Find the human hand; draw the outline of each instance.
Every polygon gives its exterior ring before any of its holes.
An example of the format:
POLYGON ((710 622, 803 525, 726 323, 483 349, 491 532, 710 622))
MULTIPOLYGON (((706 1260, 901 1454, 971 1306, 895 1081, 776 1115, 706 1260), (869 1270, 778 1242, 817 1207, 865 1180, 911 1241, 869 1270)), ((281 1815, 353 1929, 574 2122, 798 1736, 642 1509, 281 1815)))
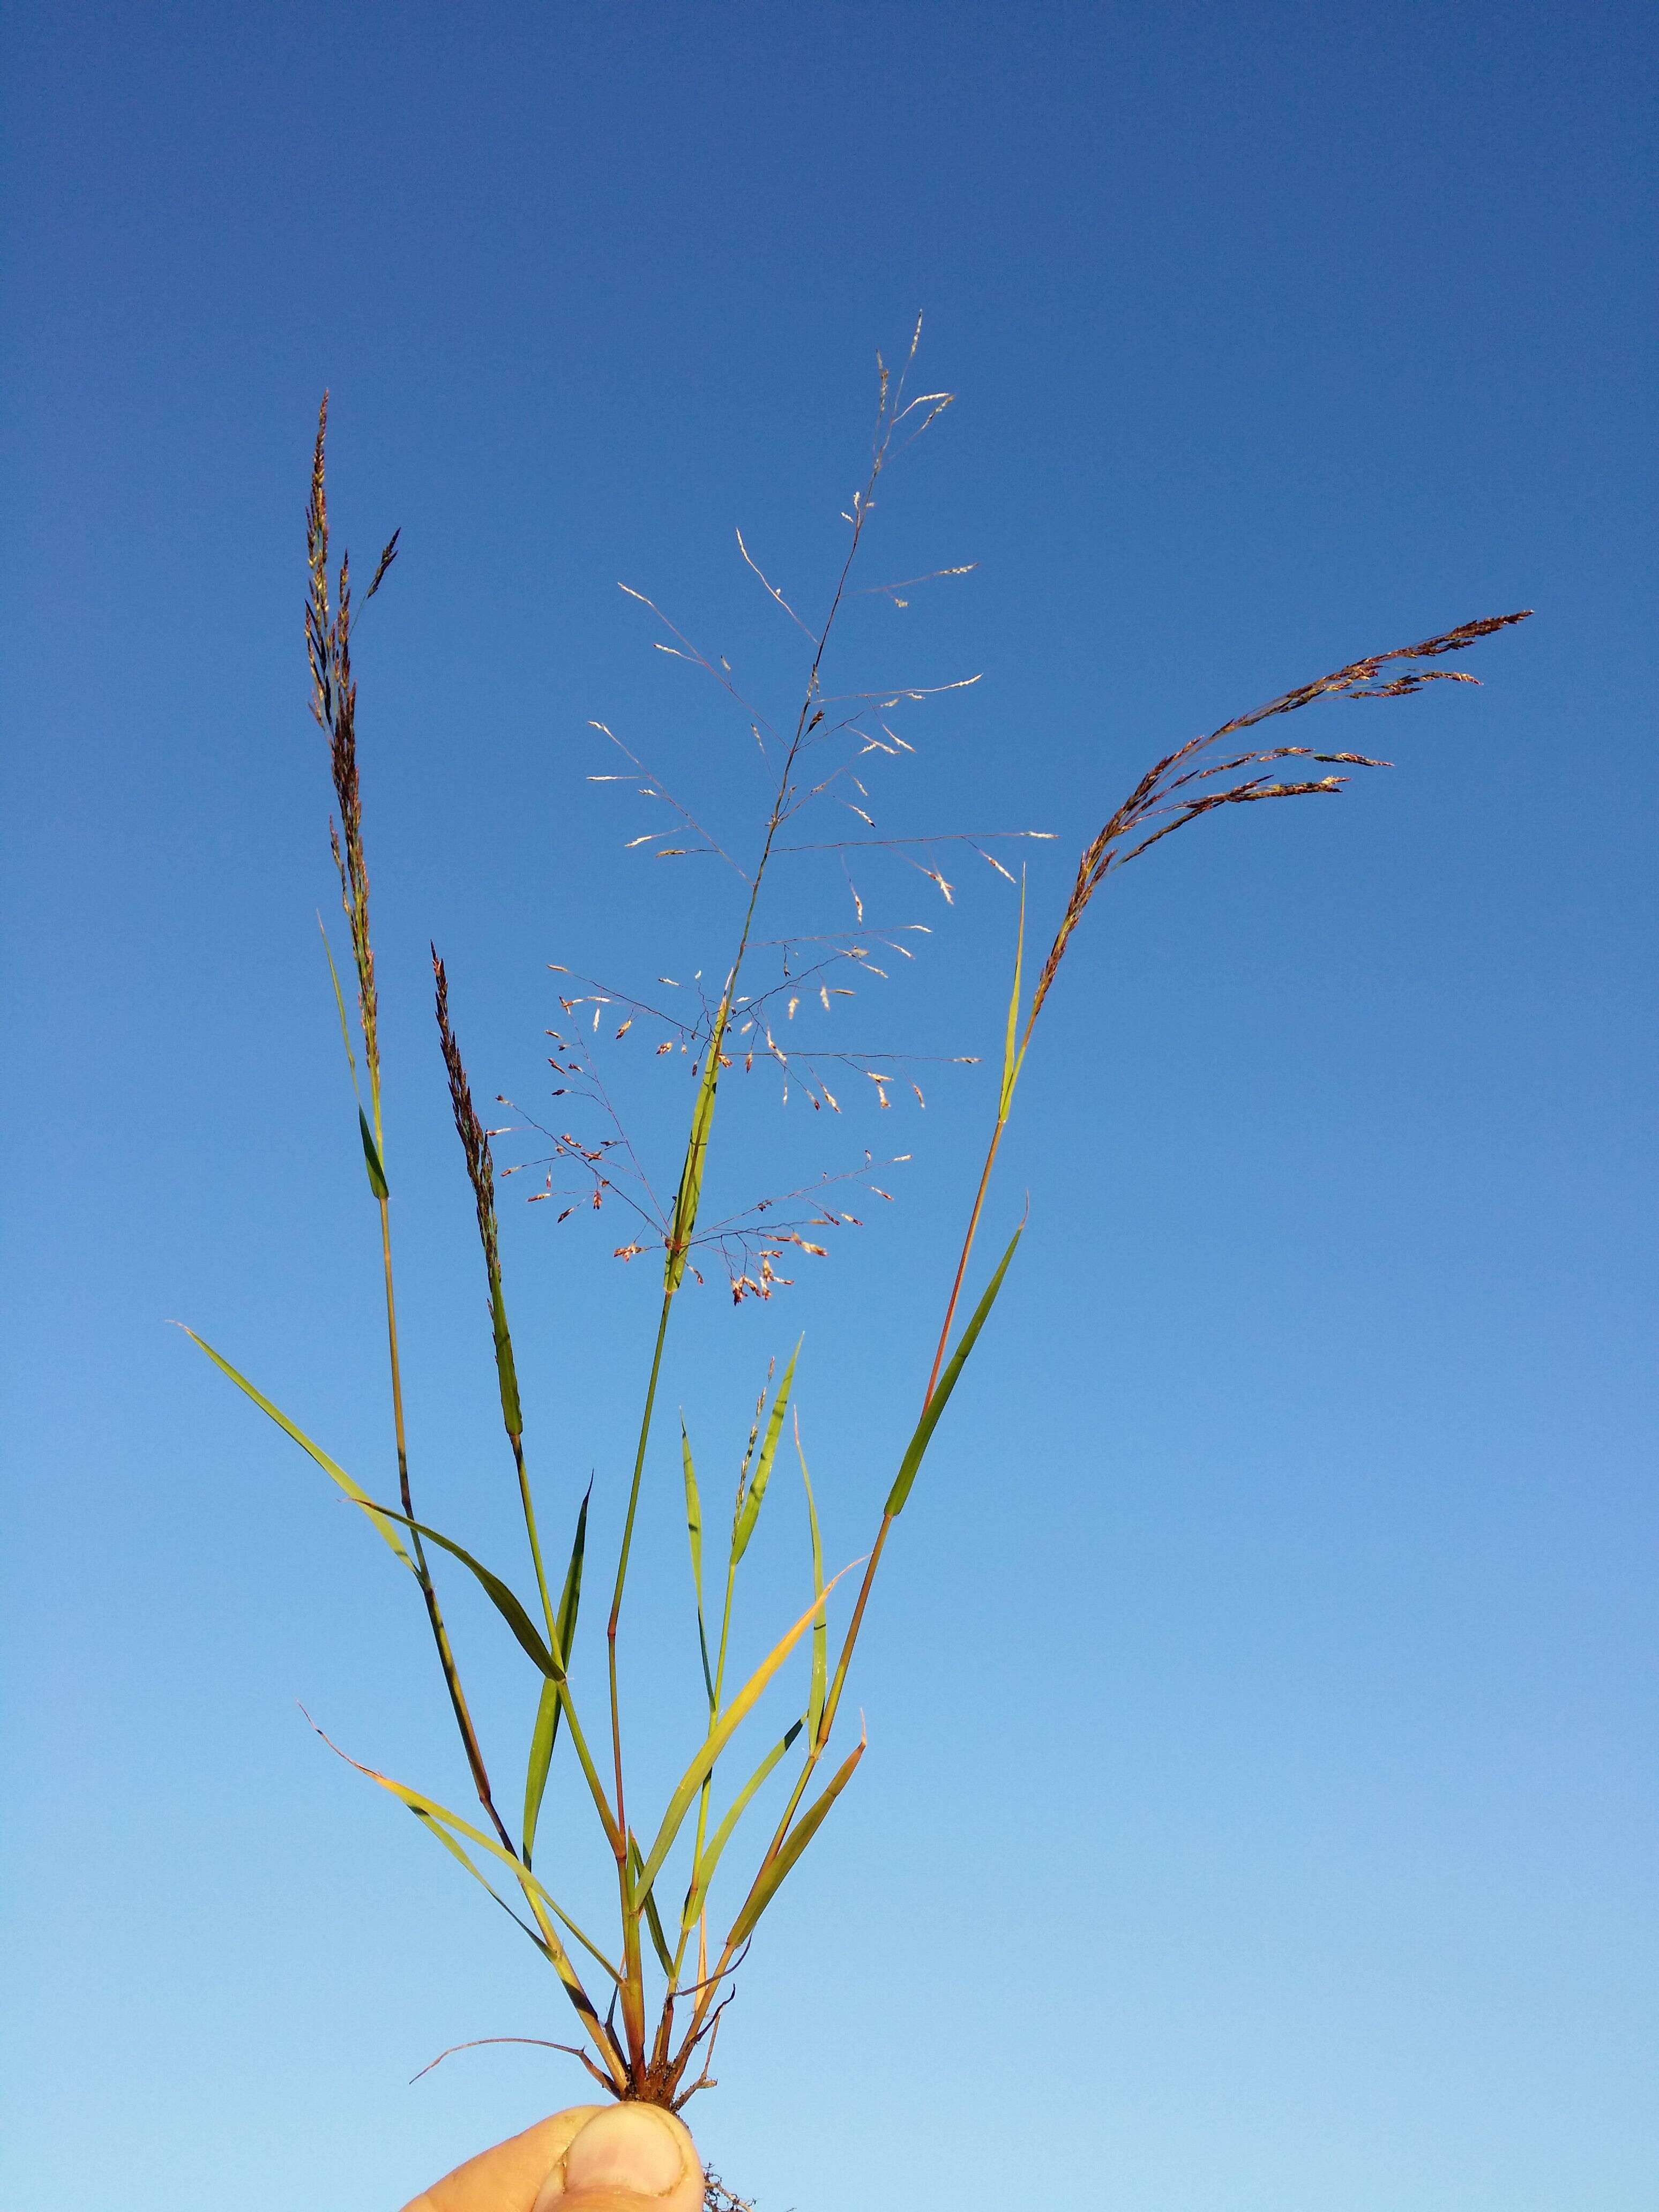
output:
POLYGON ((704 2197, 703 2172, 690 2132, 679 2118, 653 2105, 629 2103, 569 2107, 465 2163, 410 2203, 403 2212, 701 2212, 704 2197))

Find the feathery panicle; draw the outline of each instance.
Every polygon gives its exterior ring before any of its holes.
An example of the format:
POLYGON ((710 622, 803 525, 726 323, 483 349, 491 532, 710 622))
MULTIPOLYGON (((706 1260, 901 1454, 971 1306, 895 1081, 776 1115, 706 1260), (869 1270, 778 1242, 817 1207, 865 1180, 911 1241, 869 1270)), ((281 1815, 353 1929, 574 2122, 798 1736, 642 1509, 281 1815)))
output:
POLYGON ((1283 781, 1259 772, 1214 790, 1194 791, 1188 787, 1285 760, 1306 759, 1320 765, 1374 768, 1390 765, 1378 758, 1347 751, 1323 753, 1291 745, 1250 750, 1195 766, 1221 739, 1328 697, 1403 697, 1434 680, 1478 683, 1467 672, 1413 669, 1379 686, 1374 680, 1384 664, 1436 659, 1529 617, 1530 609, 1472 622, 1414 645, 1370 655, 1285 693, 1189 741, 1153 764, 1085 849, 1079 860, 1071 893, 1035 986, 1016 1049, 1012 1009, 1001 1097, 946 1304, 924 1400, 925 1409, 939 1385, 971 1253, 1025 1050, 1078 925, 1107 874, 1143 854, 1160 840, 1209 812, 1228 805, 1310 795, 1337 795, 1348 779, 1340 776, 1283 781))
MULTIPOLYGON (((382 1142, 377 995, 369 916, 369 884, 362 841, 362 808, 355 723, 356 691, 350 665, 351 605, 349 553, 343 556, 339 571, 337 607, 331 613, 328 572, 329 532, 325 478, 328 397, 325 392, 319 410, 307 514, 307 551, 310 582, 306 616, 307 646, 312 679, 312 712, 329 739, 331 771, 338 813, 331 824, 331 842, 350 936, 376 1142, 382 1142)), ((395 557, 396 533, 380 556, 370 596, 395 557)))
POLYGON ((1374 680, 1385 663, 1435 659, 1529 617, 1530 610, 1468 623, 1420 643, 1363 658, 1313 682, 1304 684, 1187 744, 1153 764, 1089 845, 1079 860, 1073 890, 1033 993, 1026 1034, 1048 994, 1073 933, 1106 874, 1142 854, 1161 839, 1221 806, 1307 795, 1335 795, 1349 779, 1337 775, 1297 781, 1275 781, 1264 773, 1247 776, 1222 788, 1182 796, 1188 786, 1283 760, 1307 759, 1321 765, 1386 768, 1389 763, 1353 752, 1317 753, 1305 747, 1281 746, 1241 752, 1200 768, 1191 765, 1223 738, 1329 697, 1363 699, 1405 696, 1435 679, 1475 684, 1479 679, 1463 671, 1413 669, 1379 686, 1374 680))

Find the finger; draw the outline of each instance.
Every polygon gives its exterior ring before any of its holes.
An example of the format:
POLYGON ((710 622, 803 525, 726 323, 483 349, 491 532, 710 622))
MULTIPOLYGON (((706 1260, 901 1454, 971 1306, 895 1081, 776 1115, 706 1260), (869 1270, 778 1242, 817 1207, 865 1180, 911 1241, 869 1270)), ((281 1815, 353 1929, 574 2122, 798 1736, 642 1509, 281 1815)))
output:
POLYGON ((677 2117, 655 2106, 632 2102, 602 2108, 577 2130, 541 2185, 532 2212, 701 2212, 704 2196, 703 2172, 689 2130, 677 2117))
POLYGON ((466 2162, 408 2204, 404 2212, 702 2212, 704 2185, 700 2160, 688 2130, 679 2119, 655 2106, 632 2103, 618 2106, 582 2106, 567 2109, 466 2162))
POLYGON ((566 2109, 465 2162, 404 2207, 404 2212, 530 2212, 544 2182, 562 2160, 574 2136, 605 2107, 585 2105, 566 2109))

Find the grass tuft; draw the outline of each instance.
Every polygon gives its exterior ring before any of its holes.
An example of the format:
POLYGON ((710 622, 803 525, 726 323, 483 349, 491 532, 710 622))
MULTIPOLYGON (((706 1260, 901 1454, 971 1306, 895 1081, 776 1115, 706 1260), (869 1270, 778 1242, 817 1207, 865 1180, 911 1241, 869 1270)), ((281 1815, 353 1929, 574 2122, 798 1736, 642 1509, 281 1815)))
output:
MULTIPOLYGON (((631 586, 665 633, 655 645, 723 691, 762 759, 769 800, 744 836, 718 836, 626 744, 595 724, 629 765, 605 776, 672 821, 628 841, 644 858, 712 861, 734 888, 732 935, 719 966, 625 991, 560 969, 562 1027, 548 1031, 555 1096, 587 1120, 585 1133, 526 1122, 549 1140, 545 1186, 530 1199, 569 1198, 558 1219, 621 1204, 632 1224, 617 1259, 661 1255, 661 1297, 641 1395, 605 1628, 605 1747, 594 1757, 573 1677, 592 1489, 581 1500, 557 1604, 544 1571, 503 1277, 497 1184, 529 1162, 498 1169, 455 1034, 445 963, 431 951, 438 1039, 482 1249, 495 1364, 536 1597, 416 1514, 405 1425, 351 641, 356 621, 348 555, 331 577, 325 393, 313 448, 307 518, 306 635, 313 712, 326 738, 334 806, 328 826, 356 977, 355 1022, 328 955, 355 1096, 360 1046, 368 1094, 356 1112, 381 1250, 398 1505, 380 1502, 201 1338, 201 1349, 357 1506, 418 1586, 482 1821, 353 1759, 483 1887, 551 1967, 580 2025, 580 2044, 517 2037, 574 2056, 609 2094, 678 2109, 708 2085, 717 2033, 760 1923, 857 1771, 867 1743, 864 1727, 821 1778, 881 1560, 965 1366, 985 1332, 1024 1233, 1019 1222, 959 1330, 957 1318, 1029 1047, 1078 928, 1108 878, 1207 814, 1261 802, 1340 794, 1351 771, 1389 765, 1370 753, 1226 741, 1328 700, 1400 700, 1435 682, 1474 683, 1468 672, 1431 665, 1526 618, 1505 614, 1356 660, 1225 722, 1156 759, 1084 849, 1028 994, 1026 929, 1035 898, 1024 871, 994 1112, 913 1429, 891 1441, 896 1472, 868 1553, 828 1580, 796 1387, 801 1342, 760 1391, 734 1491, 719 1635, 712 1648, 705 1607, 702 1496, 684 1419, 678 1443, 707 1721, 661 1813, 637 1825, 629 1812, 618 1652, 633 1547, 678 1303, 717 1257, 738 1304, 788 1288, 776 1265, 788 1253, 827 1257, 826 1235, 860 1224, 843 1202, 854 1185, 886 1202, 873 1157, 723 1212, 708 1205, 726 1082, 760 1074, 836 1120, 848 1076, 878 1113, 921 1090, 910 1058, 819 1036, 932 926, 884 918, 870 877, 855 887, 848 855, 955 901, 940 848, 964 846, 1016 884, 992 844, 1048 832, 945 831, 904 839, 877 834, 870 778, 917 745, 898 728, 977 678, 879 690, 830 687, 830 649, 850 599, 873 595, 900 609, 924 586, 968 573, 958 564, 891 583, 855 583, 884 473, 951 403, 948 392, 908 393, 921 322, 896 371, 880 360, 872 444, 823 612, 808 620, 767 576, 740 534, 738 549, 769 602, 805 640, 803 682, 789 712, 775 720, 747 696, 726 657, 706 652, 631 586), (432 1573, 434 1558, 473 1577, 529 1664, 537 1693, 516 1842, 499 1811, 432 1573), (811 1545, 809 1601, 744 1682, 728 1692, 726 1670, 740 1574, 768 1493, 787 1419, 801 1469, 811 1545), (617 1884, 616 1936, 590 1936, 532 1868, 532 1850, 562 1740, 587 1793, 617 1884), (642 1063, 687 1084, 686 1129, 673 1190, 629 1136, 599 1060, 599 1030, 615 1021, 611 1051, 651 1049, 642 1063), (852 927, 778 899, 801 855, 835 854, 854 916, 852 927), (787 1722, 734 1788, 728 1760, 752 1713, 805 1668, 787 1722), (739 1828, 787 1759, 794 1776, 765 1843, 727 1889, 739 1828), (857 1566, 864 1568, 830 1664, 831 1597, 857 1566), (677 1917, 659 1901, 667 1883, 683 1900, 677 1917)), ((751 2212, 709 2172, 705 2212, 751 2212)), ((374 599, 398 556, 396 533, 382 550, 362 605, 374 599)))

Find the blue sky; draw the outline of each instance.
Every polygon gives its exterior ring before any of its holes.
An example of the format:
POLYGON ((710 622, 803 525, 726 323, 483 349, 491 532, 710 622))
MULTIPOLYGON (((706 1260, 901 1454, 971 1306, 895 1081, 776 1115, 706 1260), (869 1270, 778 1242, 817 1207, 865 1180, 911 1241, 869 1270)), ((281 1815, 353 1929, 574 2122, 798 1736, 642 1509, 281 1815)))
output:
MULTIPOLYGON (((1659 2160, 1655 2081, 1650 17, 1633 6, 15 6, 8 21, 7 2203, 88 2211, 394 2204, 460 2156, 580 2093, 550 2054, 506 2047, 408 2078, 445 2045, 485 2034, 563 2035, 552 1978, 404 1818, 326 1754, 295 1707, 360 1755, 462 1803, 441 1692, 410 1595, 325 1484, 165 1325, 212 1335, 367 1482, 387 1481, 377 1262, 313 914, 330 901, 325 760, 306 709, 300 619, 305 471, 318 396, 332 388, 335 519, 361 561, 400 525, 404 553, 359 640, 361 722, 418 1492, 439 1521, 517 1565, 471 1219, 430 1030, 428 936, 449 961, 457 1022, 481 1093, 548 1105, 549 962, 648 981, 720 968, 733 920, 716 877, 623 849, 654 817, 586 781, 603 720, 732 828, 752 822, 755 781, 732 720, 615 584, 644 590, 771 701, 798 681, 784 620, 740 566, 734 526, 782 583, 822 601, 859 477, 878 349, 925 313, 925 379, 960 395, 884 488, 868 580, 975 562, 970 575, 859 604, 846 667, 874 685, 983 675, 908 725, 881 826, 1056 834, 1028 848, 1035 929, 1053 922, 1077 850, 1152 757, 1194 732, 1364 652, 1524 605, 1539 611, 1466 662, 1483 687, 1330 708, 1305 741, 1382 751, 1399 764, 1338 803, 1245 810, 1203 823, 1107 888, 1069 962, 1028 1069, 991 1225, 1032 1205, 1015 1271, 884 1569, 854 1693, 872 1750, 763 1935, 692 2118, 720 2168, 770 2211, 973 2212, 1013 2200, 1139 2212, 1637 2212, 1659 2160)), ((806 1330, 799 1392, 830 1551, 864 1547, 908 1426, 988 1111, 988 1069, 930 1073, 927 1113, 744 1101, 729 1171, 912 1154, 894 1203, 770 1305, 689 1313, 666 1384, 722 1482, 768 1359, 806 1330)), ((544 1511, 565 1528, 591 1470, 597 1536, 614 1537, 653 1286, 606 1230, 504 1199, 503 1240, 544 1511)), ((908 980, 868 1000, 869 1041, 929 1055, 994 1051, 1013 929, 1008 888, 969 854, 954 908, 899 867, 871 877, 880 914, 935 926, 908 980)), ((672 1428, 650 1464, 635 1643, 626 1657, 642 1774, 676 1768, 696 1729, 672 1428)), ((470 1683, 505 1769, 528 1710, 519 1656, 465 1589, 450 1599, 470 1683)), ((807 1575, 798 1491, 781 1486, 743 1635, 793 1616, 807 1575)), ((655 1159, 681 1141, 684 1084, 617 1048, 629 1113, 655 1159)), ((585 1898, 596 1877, 567 1772, 557 1848, 585 1898)))

